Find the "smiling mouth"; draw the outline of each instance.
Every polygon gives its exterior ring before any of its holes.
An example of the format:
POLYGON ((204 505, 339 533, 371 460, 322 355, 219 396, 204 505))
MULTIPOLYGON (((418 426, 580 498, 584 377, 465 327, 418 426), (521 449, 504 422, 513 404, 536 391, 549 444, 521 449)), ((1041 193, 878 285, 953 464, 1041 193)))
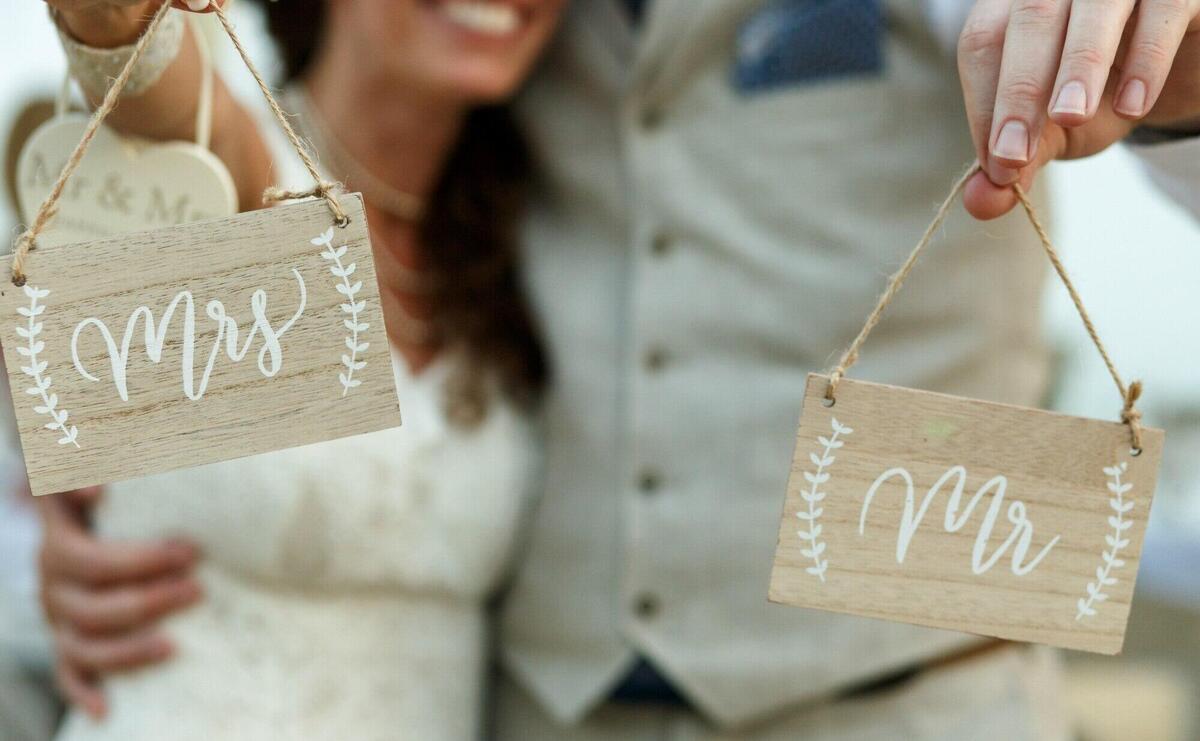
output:
POLYGON ((438 4, 438 9, 443 17, 455 25, 471 32, 487 36, 500 37, 510 35, 519 29, 522 23, 522 15, 519 9, 510 4, 480 0, 450 0, 438 4))

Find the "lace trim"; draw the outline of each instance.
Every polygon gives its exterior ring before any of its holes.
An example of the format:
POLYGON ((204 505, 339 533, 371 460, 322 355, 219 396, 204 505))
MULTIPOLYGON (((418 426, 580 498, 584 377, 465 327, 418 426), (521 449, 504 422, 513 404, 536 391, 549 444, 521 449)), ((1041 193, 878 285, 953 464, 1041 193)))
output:
MULTIPOLYGON (((111 48, 99 48, 88 46, 73 38, 52 13, 67 60, 71 74, 89 97, 98 98, 103 96, 112 80, 118 75, 133 53, 134 44, 111 48)), ((185 23, 183 15, 179 13, 170 13, 163 20, 161 26, 147 48, 124 89, 123 94, 136 96, 144 92, 154 85, 177 56, 181 48, 185 23)))

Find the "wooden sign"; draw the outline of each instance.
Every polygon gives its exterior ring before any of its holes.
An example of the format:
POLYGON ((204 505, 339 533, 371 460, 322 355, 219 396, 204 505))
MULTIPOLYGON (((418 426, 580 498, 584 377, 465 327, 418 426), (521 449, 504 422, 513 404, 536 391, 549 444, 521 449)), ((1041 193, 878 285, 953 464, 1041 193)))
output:
POLYGON ((1133 455, 1126 425, 845 379, 840 382, 834 406, 826 406, 827 376, 809 375, 770 587, 770 600, 793 605, 1111 654, 1121 650, 1164 439, 1161 430, 1144 429, 1141 454, 1133 455))
MULTIPOLYGON (((100 127, 58 202, 53 227, 38 240, 42 247, 108 237, 124 233, 168 227, 194 221, 231 216, 237 213, 236 189, 226 166, 205 147, 193 142, 154 142, 121 136, 106 127, 100 127)), ((17 164, 16 189, 21 213, 26 223, 32 223, 38 209, 88 125, 88 116, 81 113, 64 113, 40 126, 23 148, 17 164)))
POLYGON ((38 495, 193 466, 393 427, 401 422, 361 196, 351 194, 340 201, 350 220, 344 228, 335 228, 328 204, 318 199, 235 216, 91 242, 39 248, 28 254, 25 285, 0 284, 0 335, 31 487, 38 495))

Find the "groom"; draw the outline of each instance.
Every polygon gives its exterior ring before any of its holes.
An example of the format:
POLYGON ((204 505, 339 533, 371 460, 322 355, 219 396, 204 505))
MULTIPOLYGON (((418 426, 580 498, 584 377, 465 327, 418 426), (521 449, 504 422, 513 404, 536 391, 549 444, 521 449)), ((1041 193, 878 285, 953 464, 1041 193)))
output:
MULTIPOLYGON (((591 0, 575 3, 563 34, 520 107, 542 171, 526 234, 528 281, 542 316, 557 378, 544 409, 548 443, 545 488, 525 557, 499 615, 500 654, 492 732, 501 741, 684 739, 1062 739, 1068 736, 1057 699, 1053 653, 946 632, 770 605, 765 597, 805 374, 824 365, 851 340, 881 287, 880 274, 901 261, 955 175, 975 155, 985 164, 965 194, 968 211, 988 219, 1011 210, 1013 179, 1025 182, 1050 158, 1092 154, 1129 135, 1163 142, 1140 149, 1180 191, 1196 194, 1200 145, 1186 136, 1200 127, 1195 40, 1187 36, 1172 75, 1136 49, 1176 47, 1192 16, 1153 17, 1171 4, 1142 3, 1131 53, 1105 89, 1105 74, 1134 0, 1098 4, 1017 0, 980 0, 959 50, 970 126, 963 127, 953 56, 954 38, 970 3, 956 0, 591 0)), ((1040 399, 1049 369, 1037 330, 1044 260, 1027 223, 1004 217, 986 228, 960 214, 951 221, 876 333, 856 372, 874 380, 1028 405, 1040 399)), ((133 626, 182 604, 188 596, 154 593, 154 576, 178 569, 184 552, 156 554, 153 548, 95 542, 73 533, 105 566, 136 577, 90 594, 129 600, 133 626)), ((46 561, 66 558, 61 534, 47 540, 46 561)), ((129 633, 124 664, 138 662, 136 630, 129 633)))

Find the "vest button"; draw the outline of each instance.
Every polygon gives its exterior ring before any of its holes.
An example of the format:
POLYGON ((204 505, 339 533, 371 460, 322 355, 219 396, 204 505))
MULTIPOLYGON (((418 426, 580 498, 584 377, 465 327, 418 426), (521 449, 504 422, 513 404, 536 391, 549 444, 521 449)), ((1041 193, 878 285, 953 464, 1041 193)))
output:
POLYGON ((638 488, 644 494, 652 494, 658 491, 662 482, 661 476, 654 470, 647 469, 641 472, 638 478, 638 488))
POLYGON ((642 619, 650 619, 654 617, 659 613, 661 608, 659 600, 655 595, 647 593, 643 593, 636 598, 634 605, 635 614, 642 619))
POLYGON ((651 372, 659 372, 665 368, 669 359, 668 353, 662 347, 655 347, 649 349, 646 353, 644 359, 644 364, 646 369, 651 372))
POLYGON ((662 124, 665 117, 665 113, 662 107, 655 105, 649 105, 642 110, 640 117, 640 124, 643 129, 647 131, 652 131, 658 129, 662 124))

